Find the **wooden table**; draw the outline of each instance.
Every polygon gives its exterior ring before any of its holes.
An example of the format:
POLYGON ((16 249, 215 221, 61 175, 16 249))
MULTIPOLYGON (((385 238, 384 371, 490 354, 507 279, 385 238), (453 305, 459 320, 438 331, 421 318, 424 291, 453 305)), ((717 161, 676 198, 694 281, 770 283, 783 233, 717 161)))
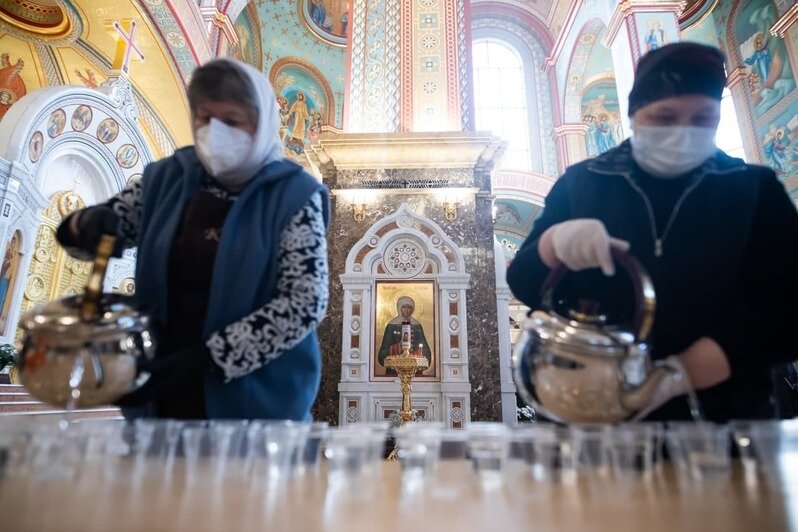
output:
POLYGON ((295 480, 282 489, 254 486, 236 478, 214 481, 210 472, 200 473, 195 482, 187 483, 182 463, 177 463, 173 480, 164 481, 160 475, 137 480, 131 462, 115 470, 117 477, 108 479, 99 465, 85 466, 77 479, 65 481, 30 482, 18 477, 0 480, 0 531, 89 531, 226 530, 369 532, 396 531, 485 532, 539 531, 639 531, 643 532, 728 531, 765 532, 798 529, 798 489, 791 496, 774 492, 745 475, 737 463, 730 479, 681 484, 667 466, 650 481, 598 481, 567 484, 540 484, 519 473, 510 476, 503 488, 485 492, 477 487, 469 464, 464 461, 445 461, 439 470, 441 485, 413 492, 403 491, 398 463, 383 463, 379 483, 329 490, 325 478, 295 480))

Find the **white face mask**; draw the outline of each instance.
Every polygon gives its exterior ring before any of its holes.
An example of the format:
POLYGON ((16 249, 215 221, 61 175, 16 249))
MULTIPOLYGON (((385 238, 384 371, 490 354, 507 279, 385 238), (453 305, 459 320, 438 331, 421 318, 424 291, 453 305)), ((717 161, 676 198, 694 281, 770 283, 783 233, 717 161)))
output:
POLYGON ((715 154, 717 150, 715 142, 716 128, 712 127, 680 126, 638 126, 634 126, 631 141, 633 158, 642 169, 654 176, 661 178, 670 178, 682 175, 698 167, 715 154))
POLYGON ((251 179, 252 175, 246 176, 237 175, 235 171, 241 168, 248 159, 252 148, 253 139, 251 135, 245 131, 227 125, 212 117, 208 124, 197 129, 195 133, 195 146, 198 157, 208 172, 223 185, 231 186, 240 185, 251 179))

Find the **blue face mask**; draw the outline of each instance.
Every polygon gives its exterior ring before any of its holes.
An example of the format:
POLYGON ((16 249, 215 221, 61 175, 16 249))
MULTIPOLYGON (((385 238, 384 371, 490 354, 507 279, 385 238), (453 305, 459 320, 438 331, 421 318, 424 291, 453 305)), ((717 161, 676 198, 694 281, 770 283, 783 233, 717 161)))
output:
POLYGON ((681 126, 638 126, 633 126, 633 133, 631 137, 632 154, 634 159, 641 168, 653 176, 666 179, 680 176, 700 166, 715 154, 717 150, 715 139, 717 129, 713 127, 681 126))

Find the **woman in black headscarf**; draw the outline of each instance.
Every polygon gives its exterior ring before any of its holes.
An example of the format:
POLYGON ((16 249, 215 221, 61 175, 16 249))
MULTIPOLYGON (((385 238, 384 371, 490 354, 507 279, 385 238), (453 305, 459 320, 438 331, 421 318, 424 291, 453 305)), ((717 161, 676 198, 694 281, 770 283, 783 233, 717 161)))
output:
POLYGON ((798 349, 790 334, 794 315, 792 307, 798 296, 798 212, 772 169, 747 164, 718 150, 714 142, 720 116, 720 102, 726 79, 722 53, 715 48, 694 43, 676 43, 654 50, 640 59, 629 98, 632 138, 597 157, 570 167, 551 190, 543 213, 508 270, 508 282, 517 297, 534 309, 540 305, 539 288, 550 270, 564 263, 574 273, 563 287, 562 297, 588 296, 603 303, 605 313, 628 316, 631 289, 625 275, 616 275, 610 248, 628 250, 646 267, 655 285, 658 301, 652 337, 654 358, 665 359, 674 370, 645 408, 651 419, 682 419, 690 416, 683 396, 690 386, 696 388, 707 419, 718 420, 773 417, 771 367, 798 359, 798 349))

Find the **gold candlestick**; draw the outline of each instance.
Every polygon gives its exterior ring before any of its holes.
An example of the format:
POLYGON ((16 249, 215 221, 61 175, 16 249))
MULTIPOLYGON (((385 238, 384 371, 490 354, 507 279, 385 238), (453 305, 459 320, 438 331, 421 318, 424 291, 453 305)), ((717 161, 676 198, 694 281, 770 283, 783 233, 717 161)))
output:
POLYGON ((428 369, 429 363, 425 357, 418 357, 411 354, 409 347, 403 347, 401 355, 391 355, 385 358, 385 367, 396 371, 400 378, 402 395, 402 408, 400 412, 403 425, 414 418, 411 404, 411 394, 412 386, 411 382, 418 370, 428 369))

